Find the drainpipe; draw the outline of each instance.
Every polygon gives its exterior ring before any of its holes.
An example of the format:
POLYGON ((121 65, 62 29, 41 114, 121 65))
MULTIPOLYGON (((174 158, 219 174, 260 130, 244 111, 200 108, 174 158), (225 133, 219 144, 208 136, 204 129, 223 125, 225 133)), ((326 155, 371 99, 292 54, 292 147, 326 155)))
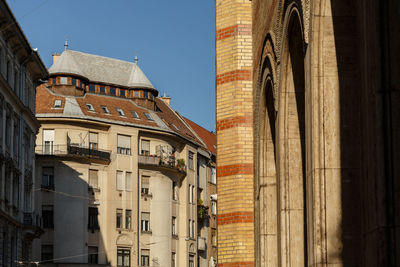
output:
MULTIPOLYGON (((137 265, 140 266, 140 255, 139 257, 140 249, 140 231, 139 233, 140 227, 140 188, 140 184, 139 167, 137 162, 137 254, 136 252, 137 258, 137 265)), ((139 144, 139 135, 138 138, 137 144, 139 144)), ((138 154, 138 151, 137 152, 138 154)))

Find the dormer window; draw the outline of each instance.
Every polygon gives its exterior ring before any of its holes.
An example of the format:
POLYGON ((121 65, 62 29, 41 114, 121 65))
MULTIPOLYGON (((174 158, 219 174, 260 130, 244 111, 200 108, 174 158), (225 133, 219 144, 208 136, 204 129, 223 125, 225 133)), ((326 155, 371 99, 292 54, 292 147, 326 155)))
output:
POLYGON ((125 96, 125 90, 121 89, 120 92, 120 96, 125 96))
POLYGON ((139 92, 137 91, 135 91, 134 94, 135 97, 139 97, 139 92))
POLYGON ((105 87, 103 86, 100 87, 100 92, 101 94, 105 94, 105 87))
POLYGON ((153 120, 152 116, 148 113, 144 113, 144 114, 147 119, 148 120, 153 121, 153 120))
POLYGON ((75 86, 76 86, 76 80, 77 79, 73 78, 71 80, 72 85, 75 86))
POLYGON ((143 93, 143 98, 148 98, 148 93, 149 92, 145 91, 143 93))
POLYGON ((118 108, 116 108, 117 112, 118 112, 119 116, 125 116, 125 115, 122 109, 118 108))
POLYGON ((67 83, 67 77, 61 77, 60 80, 60 84, 66 85, 67 83))
POLYGON ((94 84, 90 84, 89 87, 89 92, 95 92, 95 85, 94 84))
POLYGON ((54 106, 52 107, 57 108, 61 108, 62 102, 62 100, 55 100, 54 102, 54 106))
POLYGON ((93 111, 94 113, 95 110, 92 104, 86 103, 86 105, 89 111, 93 111))
POLYGON ((138 119, 139 119, 139 116, 136 111, 132 111, 131 109, 131 113, 133 117, 133 118, 138 119))
POLYGON ((116 95, 116 88, 112 87, 110 87, 110 94, 112 95, 116 95))
POLYGON ((106 106, 101 106, 102 109, 105 114, 110 114, 110 112, 106 106))

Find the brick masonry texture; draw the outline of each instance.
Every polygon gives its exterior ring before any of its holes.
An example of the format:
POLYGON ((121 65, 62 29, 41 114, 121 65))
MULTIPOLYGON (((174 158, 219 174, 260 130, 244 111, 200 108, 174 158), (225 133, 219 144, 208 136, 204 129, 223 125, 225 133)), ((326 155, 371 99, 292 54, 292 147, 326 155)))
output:
POLYGON ((218 218, 218 266, 254 266, 254 225, 253 144, 252 68, 252 51, 251 0, 216 0, 216 88, 217 152, 218 158, 217 162, 218 218))
POLYGON ((243 24, 239 24, 237 25, 231 26, 221 29, 216 32, 216 40, 219 40, 234 36, 241 35, 250 35, 252 34, 251 25, 243 24))
POLYGON ((225 73, 219 74, 216 76, 217 84, 217 85, 222 84, 228 82, 236 81, 240 81, 245 80, 250 81, 252 80, 251 71, 249 70, 234 70, 236 71, 232 71, 225 73))

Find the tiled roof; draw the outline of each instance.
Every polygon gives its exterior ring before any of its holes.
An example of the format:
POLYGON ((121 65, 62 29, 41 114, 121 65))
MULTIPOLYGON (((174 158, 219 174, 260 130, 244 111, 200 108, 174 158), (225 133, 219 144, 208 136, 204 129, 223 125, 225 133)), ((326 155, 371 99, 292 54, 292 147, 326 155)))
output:
POLYGON ((154 87, 140 68, 137 63, 134 63, 120 60, 71 50, 65 50, 50 68, 49 71, 50 75, 61 74, 69 74, 82 76, 93 82, 97 82, 132 88, 146 88, 155 90, 154 87))
POLYGON ((50 91, 44 84, 37 88, 36 107, 36 111, 37 117, 71 117, 100 120, 110 123, 129 123, 133 125, 146 127, 174 133, 191 141, 200 145, 202 143, 182 120, 179 115, 160 99, 155 97, 157 111, 152 111, 141 107, 129 99, 117 97, 87 93, 83 96, 65 96, 58 95, 50 91), (53 108, 55 99, 62 99, 62 108, 53 108), (145 117, 144 113, 150 113, 155 121, 150 121, 145 117), (130 111, 134 111, 139 115, 139 119, 134 118, 130 111), (117 111, 118 107, 124 112, 125 116, 120 116, 117 111), (110 114, 103 113, 102 106, 106 106, 110 114), (94 111, 90 111, 85 104, 92 104, 94 111))
POLYGON ((185 120, 189 125, 196 133, 202 140, 206 145, 206 147, 209 151, 215 155, 216 155, 216 134, 211 132, 195 123, 192 121, 186 118, 184 118, 185 120))

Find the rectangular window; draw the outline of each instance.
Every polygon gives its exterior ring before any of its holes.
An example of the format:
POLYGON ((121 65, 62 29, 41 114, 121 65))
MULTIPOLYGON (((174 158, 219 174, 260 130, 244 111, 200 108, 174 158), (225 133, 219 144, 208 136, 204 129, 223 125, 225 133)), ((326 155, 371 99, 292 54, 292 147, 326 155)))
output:
POLYGON ((95 90, 95 85, 93 84, 89 84, 89 92, 93 92, 94 94, 95 90))
POLYGON ((123 213, 122 209, 117 209, 116 212, 116 228, 120 228, 124 227, 122 225, 122 215, 123 217, 122 213, 123 213))
POLYGON ((89 207, 88 212, 88 229, 93 230, 91 231, 97 230, 99 229, 98 218, 98 208, 96 207, 89 207))
POLYGON ((102 109, 105 114, 110 114, 110 112, 106 106, 101 106, 102 109))
POLYGON ((149 232, 150 230, 150 213, 148 212, 142 212, 141 215, 141 231, 144 232, 149 232))
POLYGON ((71 79, 71 84, 74 86, 76 86, 76 79, 74 78, 71 79))
POLYGON ((195 222, 196 221, 192 220, 192 231, 191 229, 192 236, 190 237, 194 238, 195 236, 195 222))
POLYGON ((41 248, 41 261, 44 263, 48 263, 53 262, 53 245, 42 245, 41 248))
POLYGON ((141 266, 149 266, 149 261, 150 251, 147 249, 142 249, 141 252, 141 266))
POLYGON ((150 154, 150 141, 148 140, 141 140, 141 155, 144 155, 149 156, 150 154))
POLYGON ((189 219, 188 222, 188 236, 191 237, 192 236, 191 229, 191 219, 189 219))
POLYGON ((110 95, 116 95, 116 88, 112 87, 110 87, 110 95))
POLYGON ((148 98, 148 93, 149 92, 145 91, 143 93, 143 98, 148 98))
POLYGON ((217 234, 215 229, 212 229, 211 234, 212 247, 213 246, 217 246, 217 234))
POLYGON ((195 192, 195 188, 193 185, 191 188, 191 203, 194 204, 195 204, 194 199, 195 192))
POLYGON ((56 83, 56 78, 52 78, 52 84, 55 85, 56 83))
POLYGON ((124 112, 123 111, 121 108, 116 108, 117 112, 118 112, 119 116, 125 116, 124 112))
POLYGON ((67 77, 61 77, 60 80, 60 84, 65 85, 67 84, 67 77))
POLYGON ((120 96, 125 96, 125 90, 121 89, 120 90, 120 96))
POLYGON ((125 177, 125 190, 127 191, 131 191, 132 189, 132 185, 131 185, 132 183, 131 172, 126 172, 125 177))
POLYGON ((54 167, 43 167, 42 170, 42 187, 47 188, 54 188, 54 167))
POLYGON ((193 161, 194 157, 194 153, 190 151, 189 150, 188 157, 188 167, 193 170, 194 169, 194 165, 193 161))
POLYGON ((172 235, 175 236, 177 235, 176 221, 176 217, 173 216, 172 219, 172 235))
POLYGON ((189 183, 188 188, 188 201, 191 205, 192 203, 192 187, 189 183))
POLYGON ((216 215, 217 213, 217 202, 214 200, 212 200, 211 203, 211 213, 212 215, 216 215))
POLYGON ((130 210, 126 210, 125 215, 125 228, 127 229, 131 229, 132 225, 131 226, 132 215, 132 211, 130 210))
POLYGON ((62 104, 62 100, 58 100, 60 99, 54 101, 54 106, 52 107, 57 108, 61 108, 62 104))
POLYGON ((50 228, 50 229, 54 228, 54 218, 53 205, 43 205, 42 208, 42 214, 43 228, 50 228))
POLYGON ((43 153, 46 154, 53 154, 54 150, 53 148, 55 132, 54 130, 43 130, 43 153))
POLYGON ((214 167, 211 167, 211 183, 216 184, 216 172, 214 167))
POLYGON ((194 267, 194 256, 193 255, 189 255, 189 267, 194 267))
POLYGON ((119 190, 123 190, 123 172, 121 171, 117 171, 116 176, 116 189, 119 190))
POLYGON ((147 120, 152 121, 153 121, 153 120, 152 116, 148 113, 144 113, 144 114, 147 119, 147 120))
POLYGON ((148 176, 142 176, 141 183, 141 194, 145 195, 149 195, 149 183, 150 177, 148 176))
POLYGON ((105 94, 105 87, 104 86, 100 86, 100 92, 101 94, 105 94))
POLYGON ((98 247, 93 246, 89 246, 88 249, 88 264, 98 264, 98 247))
POLYGON ((117 137, 117 153, 120 154, 130 155, 131 153, 131 138, 130 136, 122 135, 118 134, 117 137))
POLYGON ((132 117, 136 119, 139 119, 139 117, 136 111, 131 111, 132 117))
POLYGON ((139 92, 137 91, 135 91, 134 94, 135 97, 139 97, 139 92))
POLYGON ((98 170, 94 170, 90 169, 89 172, 89 185, 91 188, 95 188, 97 189, 99 187, 98 182, 98 170))
POLYGON ((172 199, 174 200, 178 200, 178 187, 176 182, 174 181, 173 180, 172 187, 172 199))
POLYGON ((89 149, 96 150, 98 149, 98 133, 89 132, 89 149))
POLYGON ((124 248, 118 247, 117 250, 117 266, 120 267, 129 267, 130 265, 130 249, 128 248, 124 248))

